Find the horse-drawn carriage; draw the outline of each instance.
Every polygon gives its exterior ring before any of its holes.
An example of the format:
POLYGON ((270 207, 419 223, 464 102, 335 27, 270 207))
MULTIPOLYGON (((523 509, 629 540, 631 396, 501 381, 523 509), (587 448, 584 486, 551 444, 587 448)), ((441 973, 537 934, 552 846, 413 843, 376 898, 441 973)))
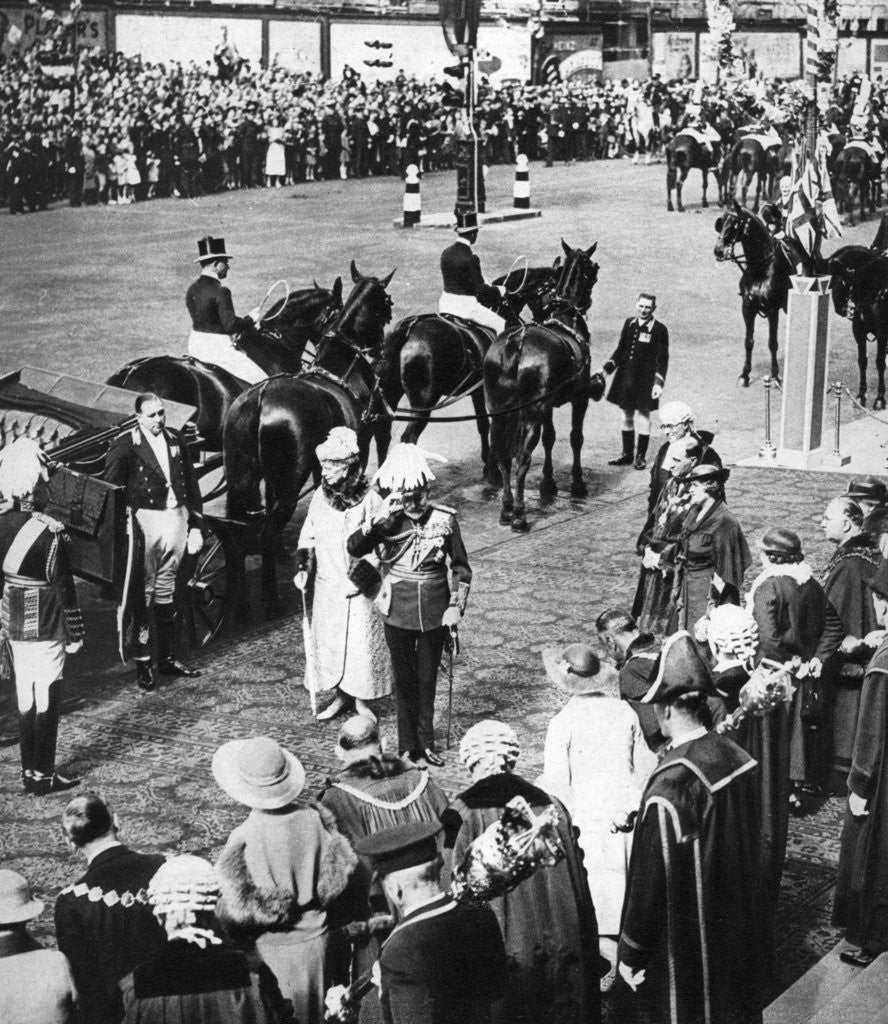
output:
MULTIPOLYGON (((106 450, 114 438, 134 425, 133 392, 36 368, 27 367, 0 375, 0 449, 23 434, 40 442, 48 459, 58 467, 50 476, 47 512, 65 523, 72 541, 70 554, 75 576, 98 586, 117 604, 121 639, 121 656, 125 658, 126 621, 140 578, 136 559, 140 557, 139 534, 122 489, 101 480, 106 450)), ((199 555, 187 557, 183 565, 179 600, 192 646, 202 646, 218 634, 233 608, 234 594, 242 593, 243 553, 240 537, 245 526, 210 513, 206 515, 206 543, 199 555)), ((195 461, 204 494, 209 497, 219 493, 219 467, 213 460, 201 458, 201 439, 190 422, 195 408, 166 400, 167 425, 181 430, 195 461)))

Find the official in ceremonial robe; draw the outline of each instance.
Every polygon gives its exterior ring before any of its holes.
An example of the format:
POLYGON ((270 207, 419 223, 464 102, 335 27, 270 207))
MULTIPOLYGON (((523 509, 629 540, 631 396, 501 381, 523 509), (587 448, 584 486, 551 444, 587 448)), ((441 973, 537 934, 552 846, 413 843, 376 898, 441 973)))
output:
POLYGON ((70 539, 62 523, 41 511, 43 503, 37 495, 48 477, 43 457, 35 440, 22 436, 11 443, 0 455, 0 496, 13 504, 0 514, 0 567, 2 643, 8 646, 17 699, 22 788, 39 796, 75 787, 79 780, 56 773, 56 753, 61 701, 62 676, 67 655, 81 650, 85 634, 68 554, 70 539))
POLYGON ((192 320, 192 328, 188 342, 188 354, 204 362, 222 367, 250 385, 267 378, 267 374, 237 346, 234 336, 255 327, 259 319, 258 309, 252 311, 244 318, 235 315, 230 289, 222 283, 228 277, 231 255, 227 253, 224 239, 206 236, 198 241, 200 276, 190 285, 186 294, 186 305, 192 320))
POLYGON ((672 628, 691 629, 713 607, 723 603, 739 603, 743 577, 752 560, 751 554, 740 524, 724 502, 724 484, 730 471, 713 465, 699 465, 689 471, 691 506, 680 535, 681 549, 677 558, 674 591, 675 609, 672 628))
MULTIPOLYGON (((860 712, 848 784, 848 803, 842 835, 832 924, 845 928, 848 941, 859 947, 842 953, 842 959, 857 966, 866 966, 888 949, 888 858, 884 855, 888 845, 888 635, 884 634, 867 666, 861 690, 860 712)), ((888 562, 883 561, 868 584, 878 630, 888 628, 888 562)))
POLYGON ((373 480, 387 495, 379 507, 346 542, 349 553, 358 559, 376 550, 385 574, 375 604, 383 619, 386 639, 391 654, 397 700, 399 751, 420 762, 439 767, 445 763, 435 749, 434 706, 438 671, 444 647, 466 610, 472 573, 454 509, 429 503, 429 483, 435 479, 422 452, 413 444, 398 444, 377 472, 373 480))
MULTIPOLYGON (((391 694, 393 682, 391 661, 382 623, 373 606, 374 593, 351 579, 354 560, 347 550, 347 539, 381 508, 382 500, 369 486, 361 467, 357 435, 349 427, 335 427, 316 452, 321 468, 321 486, 313 495, 298 540, 295 582, 311 609, 310 650, 306 657, 306 688, 334 692, 333 701, 317 715, 323 721, 334 717, 352 701, 358 714, 371 718, 376 717, 367 702, 391 694)), ((374 571, 379 560, 372 551, 366 558, 374 571)), ((371 570, 370 577, 379 583, 378 573, 371 570)))
POLYGON ((666 1024, 761 1024, 761 875, 755 789, 756 762, 732 740, 710 731, 703 698, 713 685, 689 634, 683 631, 672 635, 664 646, 658 673, 645 700, 655 706, 661 729, 669 742, 664 758, 652 774, 643 795, 636 824, 619 943, 619 973, 631 990, 630 1001, 641 1018, 666 1024))
POLYGON ((514 730, 502 722, 486 720, 468 729, 460 745, 460 759, 474 782, 456 797, 444 817, 447 847, 445 881, 461 863, 469 846, 493 823, 499 820, 507 803, 516 796, 524 797, 534 813, 554 805, 559 817, 558 834, 567 856, 555 866, 537 871, 506 894, 489 902, 502 931, 508 962, 505 997, 494 1009, 493 1024, 554 1024, 565 1019, 593 1023, 600 1019, 598 927, 580 850, 570 816, 561 801, 513 773, 520 749, 514 730))
POLYGON ((699 430, 694 425, 695 418, 693 410, 685 403, 680 401, 671 401, 664 404, 659 410, 660 428, 666 439, 657 452, 650 473, 650 486, 648 496, 648 513, 652 512, 662 488, 671 478, 671 468, 674 463, 686 450, 685 439, 692 436, 700 443, 702 451, 698 460, 701 464, 712 464, 721 466, 721 460, 718 454, 712 447, 714 436, 711 431, 699 430))
POLYGON ((877 626, 869 585, 882 559, 877 544, 863 529, 863 512, 857 501, 848 496, 840 496, 829 502, 821 520, 821 527, 827 539, 837 546, 818 578, 826 596, 841 619, 845 633, 838 656, 827 670, 827 701, 824 714, 832 787, 843 789, 852 758, 857 728, 862 679, 871 650, 862 644, 862 639, 873 631, 877 626))

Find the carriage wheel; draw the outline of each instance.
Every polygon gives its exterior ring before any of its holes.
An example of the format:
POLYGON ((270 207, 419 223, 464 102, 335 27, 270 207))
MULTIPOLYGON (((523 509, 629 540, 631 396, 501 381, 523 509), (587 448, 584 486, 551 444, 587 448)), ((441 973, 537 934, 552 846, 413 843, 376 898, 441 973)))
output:
POLYGON ((220 524, 209 521, 205 527, 205 541, 202 550, 195 556, 187 556, 187 573, 182 603, 189 641, 193 648, 203 647, 218 635, 228 620, 237 591, 238 559, 237 546, 229 531, 220 524))

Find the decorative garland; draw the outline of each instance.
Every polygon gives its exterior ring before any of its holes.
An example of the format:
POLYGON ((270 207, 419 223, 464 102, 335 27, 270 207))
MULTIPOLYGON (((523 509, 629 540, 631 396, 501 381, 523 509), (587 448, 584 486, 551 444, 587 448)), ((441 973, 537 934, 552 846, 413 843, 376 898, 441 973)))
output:
POLYGON ((726 69, 732 68, 734 57, 732 43, 732 33, 735 27, 733 10, 729 0, 706 0, 706 7, 709 31, 716 41, 716 57, 719 67, 726 69))
POLYGON ((817 80, 823 82, 832 82, 836 60, 838 41, 838 0, 820 0, 818 7, 818 54, 816 76, 817 80))

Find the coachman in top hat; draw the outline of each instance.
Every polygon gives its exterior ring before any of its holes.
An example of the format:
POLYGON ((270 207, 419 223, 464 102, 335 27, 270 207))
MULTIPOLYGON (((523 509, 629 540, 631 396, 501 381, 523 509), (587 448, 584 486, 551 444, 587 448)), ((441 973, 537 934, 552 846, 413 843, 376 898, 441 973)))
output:
POLYGON ((441 263, 443 290, 439 300, 438 311, 467 319, 494 330, 497 334, 504 330, 506 321, 490 308, 498 305, 505 290, 503 286, 495 286, 487 284, 481 271, 480 260, 471 247, 477 239, 479 228, 476 211, 465 211, 457 208, 455 212, 457 240, 442 252, 441 263))

